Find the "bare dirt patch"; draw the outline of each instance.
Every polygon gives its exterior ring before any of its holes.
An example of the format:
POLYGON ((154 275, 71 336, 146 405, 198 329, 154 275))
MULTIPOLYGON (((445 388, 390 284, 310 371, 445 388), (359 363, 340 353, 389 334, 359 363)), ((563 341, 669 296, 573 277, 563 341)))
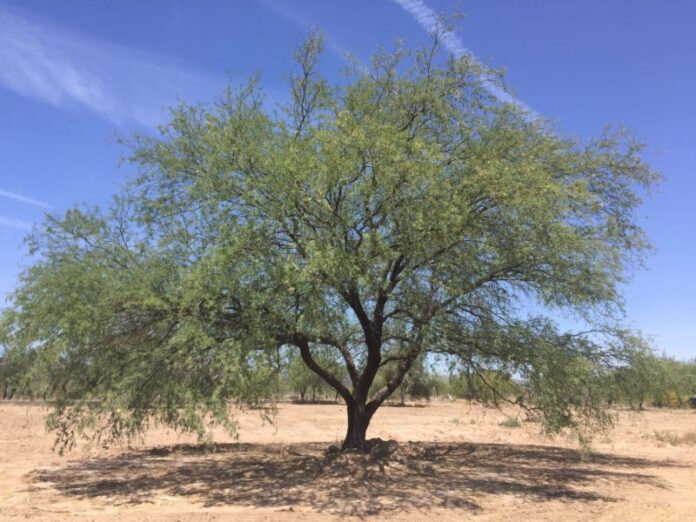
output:
POLYGON ((389 520, 405 519, 478 520, 690 520, 696 512, 696 448, 689 445, 674 446, 655 439, 654 432, 691 433, 696 427, 696 414, 688 411, 650 411, 640 414, 622 412, 612 438, 594 441, 595 452, 585 461, 571 440, 542 438, 536 425, 526 422, 514 429, 499 425, 514 412, 502 413, 461 402, 437 402, 423 408, 385 408, 377 414, 368 435, 400 441, 398 453, 382 459, 359 454, 326 454, 327 446, 338 441, 344 428, 344 409, 337 405, 281 405, 275 427, 263 422, 254 411, 240 414, 240 438, 237 442, 220 434, 214 447, 201 447, 166 430, 151 430, 143 442, 131 447, 83 447, 62 458, 51 451, 52 436, 43 429, 44 407, 19 403, 0 405, 2 432, 0 440, 0 519, 56 520, 325 520, 349 518, 389 520))

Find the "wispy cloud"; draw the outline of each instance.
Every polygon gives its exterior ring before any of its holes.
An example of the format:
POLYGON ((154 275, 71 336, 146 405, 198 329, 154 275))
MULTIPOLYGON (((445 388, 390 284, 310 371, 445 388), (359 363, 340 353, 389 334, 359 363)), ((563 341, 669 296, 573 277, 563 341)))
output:
MULTIPOLYGON (((445 49, 455 57, 467 57, 476 63, 481 64, 471 51, 466 47, 461 39, 451 30, 444 26, 437 12, 428 6, 421 0, 392 0, 411 15, 420 26, 429 33, 437 35, 445 49)), ((510 103, 525 111, 531 118, 538 118, 538 114, 523 102, 505 90, 493 79, 482 76, 481 80, 483 85, 488 92, 502 103, 510 103)))
POLYGON ((224 81, 203 74, 186 70, 168 58, 64 30, 43 19, 29 15, 22 10, 0 6, 0 85, 27 97, 34 98, 58 107, 81 106, 116 124, 136 123, 147 126, 155 125, 165 119, 161 107, 175 102, 178 97, 188 100, 206 98, 218 93, 224 81))
POLYGON ((0 189, 0 197, 4 197, 10 199, 23 203, 43 208, 50 209, 56 208, 51 205, 45 202, 10 191, 0 189))
POLYGON ((0 215, 0 226, 4 226, 12 228, 27 230, 31 230, 32 226, 32 223, 27 221, 12 218, 8 218, 0 215))

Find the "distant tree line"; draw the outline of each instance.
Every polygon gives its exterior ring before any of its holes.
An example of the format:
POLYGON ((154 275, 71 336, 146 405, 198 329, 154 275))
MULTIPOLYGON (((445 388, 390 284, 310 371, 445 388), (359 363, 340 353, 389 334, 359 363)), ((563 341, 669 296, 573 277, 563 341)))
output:
POLYGON ((686 362, 677 360, 666 355, 657 356, 651 353, 637 353, 626 366, 618 368, 603 377, 601 384, 608 397, 609 402, 627 405, 633 409, 640 410, 647 406, 677 408, 689 406, 689 398, 696 395, 696 358, 686 362))
MULTIPOLYGON (((587 394, 603 395, 604 399, 616 406, 627 406, 636 411, 649 407, 681 408, 689 406, 689 398, 696 395, 696 360, 680 361, 666 355, 656 355, 648 350, 634 354, 621 366, 597 373, 593 381, 587 384, 587 394)), ((458 398, 494 405, 502 401, 515 402, 516 398, 528 391, 524 382, 502 371, 481 370, 473 364, 451 369, 447 371, 419 360, 390 401, 403 404, 410 400, 429 400, 433 398, 458 398)), ((334 390, 304 365, 298 355, 289 358, 284 370, 278 374, 278 389, 280 395, 302 402, 317 402, 327 400, 338 400, 334 390)), ((385 363, 376 379, 375 386, 379 386, 390 379, 393 371, 390 363, 385 363)), ((326 353, 321 356, 325 365, 340 368, 340 362, 331 360, 330 354, 326 353)), ((586 398, 578 397, 578 404, 586 398)))
MULTIPOLYGON (((656 355, 648 350, 634 354, 624 365, 599 373, 586 389, 588 394, 602 395, 605 400, 616 406, 626 406, 640 411, 646 407, 679 408, 689 407, 689 398, 696 395, 696 359, 681 361, 665 355, 656 355)), ((391 402, 403 404, 409 401, 429 400, 433 398, 458 398, 494 405, 502 401, 514 402, 516 397, 526 392, 525 383, 502 371, 481 370, 473 364, 445 370, 419 359, 394 395, 391 402)), ((272 377, 278 397, 306 403, 340 400, 335 390, 306 366, 298 354, 288 353, 278 363, 278 370, 272 377)), ((0 390, 3 399, 47 399, 48 387, 47 379, 40 372, 41 365, 30 355, 21 355, 16 352, 9 352, 0 356, 0 390)), ((391 379, 395 363, 386 362, 378 374, 374 384, 377 388, 391 379)), ((324 366, 333 368, 340 375, 340 363, 329 350, 316 356, 324 366)))
POLYGON ((42 374, 42 372, 36 372, 35 365, 37 354, 34 352, 20 353, 16 351, 6 351, 0 357, 0 391, 2 394, 2 399, 25 398, 45 398, 48 391, 47 381, 42 374))

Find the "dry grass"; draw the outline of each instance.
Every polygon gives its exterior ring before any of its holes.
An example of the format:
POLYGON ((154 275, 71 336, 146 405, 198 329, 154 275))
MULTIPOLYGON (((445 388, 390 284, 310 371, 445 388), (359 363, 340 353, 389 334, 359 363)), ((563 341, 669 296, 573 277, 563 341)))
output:
POLYGON ((512 417, 510 417, 499 423, 500 426, 508 428, 518 428, 522 427, 522 425, 520 421, 516 418, 512 417))
POLYGON ((666 431, 656 431, 654 434, 654 438, 660 442, 669 444, 673 446, 679 446, 683 445, 692 446, 696 446, 696 431, 694 431, 683 433, 677 433, 666 431))

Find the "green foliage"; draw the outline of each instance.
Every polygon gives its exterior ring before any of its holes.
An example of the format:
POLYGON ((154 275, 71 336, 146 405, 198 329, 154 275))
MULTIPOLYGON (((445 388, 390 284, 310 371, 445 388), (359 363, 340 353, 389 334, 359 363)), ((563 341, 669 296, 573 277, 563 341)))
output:
POLYGON ((664 356, 654 358, 656 378, 654 384, 651 388, 651 405, 658 407, 669 407, 673 408, 688 407, 688 397, 696 395, 696 362, 686 363, 664 356))
POLYGON ((500 426, 508 428, 519 428, 522 426, 521 422, 517 419, 513 417, 509 417, 511 418, 507 418, 499 424, 500 426))
POLYGON ((603 382, 604 386, 612 401, 629 405, 632 409, 641 410, 646 405, 675 408, 688 406, 688 398, 696 393, 696 361, 684 362, 675 360, 666 356, 656 356, 645 345, 642 350, 632 352, 625 365, 618 368, 608 373, 603 382))
MULTIPOLYGON (((394 391, 398 391, 400 403, 404 404, 407 398, 419 400, 420 399, 430 400, 433 395, 437 395, 447 394, 447 386, 443 379, 435 373, 428 369, 423 358, 419 358, 412 365, 409 371, 403 378, 399 387, 394 391)), ((387 362, 380 370, 377 375, 373 384, 373 388, 378 390, 384 387, 398 374, 399 370, 398 365, 394 362, 387 362)))
POLYGON ((0 356, 0 387, 3 399, 11 399, 20 396, 32 395, 31 390, 30 368, 32 367, 32 354, 13 351, 9 351, 0 356))
POLYGON ((229 89, 215 105, 179 105, 157 136, 139 135, 128 141, 129 160, 139 172, 109 211, 72 209, 63 216, 52 215, 28 240, 35 262, 25 270, 3 321, 2 343, 12 354, 30 355, 46 375, 50 394, 59 400, 52 422, 62 444, 70 444, 76 434, 91 432, 117 437, 135 434, 154 421, 204 435, 211 421, 230 425, 228 402, 261 402, 276 395, 285 351, 293 351, 345 400, 352 418, 346 444, 363 447, 366 427, 377 408, 400 386, 410 394, 428 395, 421 366, 428 351, 470 367, 492 398, 514 394, 512 400, 540 413, 549 432, 603 418, 603 396, 592 387, 598 375, 633 349, 628 336, 613 324, 622 317, 619 286, 649 246, 633 218, 642 193, 657 177, 640 159, 641 147, 624 132, 607 132, 587 144, 563 138, 548 124, 492 97, 480 79, 495 77, 469 58, 438 60, 438 45, 413 53, 400 49, 375 55, 371 68, 349 67, 347 80, 331 86, 317 72, 322 39, 313 37, 295 53, 301 69, 290 81, 291 100, 282 117, 264 110, 255 80, 239 91, 229 89), (560 311, 592 325, 591 335, 560 331, 551 318, 560 311), (519 391, 510 376, 526 383, 519 391))
POLYGON ((449 392, 453 397, 464 398, 470 400, 476 400, 489 405, 497 404, 501 398, 512 400, 521 392, 522 388, 510 376, 495 370, 483 370, 477 371, 468 366, 465 370, 450 374, 449 379, 449 392))

